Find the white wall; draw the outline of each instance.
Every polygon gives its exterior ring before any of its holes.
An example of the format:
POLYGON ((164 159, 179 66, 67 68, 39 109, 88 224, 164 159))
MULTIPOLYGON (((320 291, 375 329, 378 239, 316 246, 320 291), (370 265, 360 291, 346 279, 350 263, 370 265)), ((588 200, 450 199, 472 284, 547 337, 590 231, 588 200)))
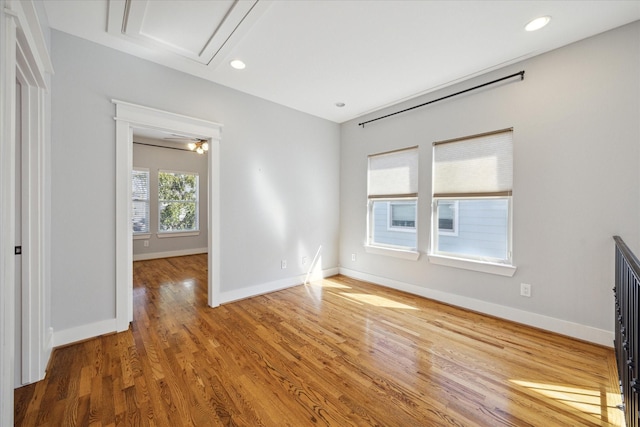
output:
POLYGON ((634 251, 640 250, 639 230, 640 206, 639 178, 640 142, 640 85, 640 21, 500 70, 346 123, 341 126, 340 265, 343 272, 414 292, 609 345, 613 329, 614 246, 612 236, 621 235, 634 251), (514 127, 514 213, 513 236, 514 262, 518 269, 512 278, 430 264, 425 254, 428 249, 430 219, 432 142, 499 129, 514 127), (419 250, 424 254, 416 262, 365 253, 367 155, 415 145, 420 146, 419 250), (484 89, 360 127, 356 123, 447 95, 522 70, 526 71, 525 79, 484 89), (532 298, 524 298, 519 295, 520 282, 532 284, 532 298), (351 261, 351 253, 356 253, 356 262, 351 261))
POLYGON ((89 335, 98 331, 93 325, 115 318, 115 131, 113 98, 223 124, 220 180, 221 202, 221 287, 223 292, 231 293, 294 279, 305 271, 300 264, 302 256, 312 258, 318 248, 322 247, 323 268, 337 268, 338 256, 339 127, 335 124, 68 35, 52 31, 52 55, 56 72, 53 78, 53 102, 52 245, 53 327, 67 336, 89 335), (288 259, 288 269, 280 269, 280 259, 288 259))
POLYGON ((141 144, 167 145, 165 141, 160 141, 134 136, 133 153, 133 166, 149 169, 150 191, 150 237, 146 239, 134 239, 133 244, 134 260, 158 258, 188 254, 207 252, 208 238, 207 216, 208 212, 208 187, 207 183, 208 165, 208 157, 191 151, 184 151, 141 144), (187 236, 158 238, 159 219, 158 204, 158 170, 198 173, 199 179, 199 208, 198 212, 199 222, 199 236, 187 236), (146 240, 148 246, 143 246, 146 240))

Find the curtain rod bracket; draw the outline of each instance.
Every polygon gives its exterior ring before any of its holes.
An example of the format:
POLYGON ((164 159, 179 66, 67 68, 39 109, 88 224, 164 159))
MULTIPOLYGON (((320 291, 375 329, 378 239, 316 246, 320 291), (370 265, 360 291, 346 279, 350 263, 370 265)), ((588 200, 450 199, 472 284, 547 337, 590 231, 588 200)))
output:
POLYGON ((523 70, 521 71, 486 83, 485 83, 448 95, 442 97, 434 100, 430 101, 411 107, 370 120, 359 123, 357 124, 363 128, 364 128, 366 124, 372 122, 383 119, 421 107, 443 100, 459 95, 487 86, 512 78, 520 75, 520 81, 524 80, 525 71, 523 70))

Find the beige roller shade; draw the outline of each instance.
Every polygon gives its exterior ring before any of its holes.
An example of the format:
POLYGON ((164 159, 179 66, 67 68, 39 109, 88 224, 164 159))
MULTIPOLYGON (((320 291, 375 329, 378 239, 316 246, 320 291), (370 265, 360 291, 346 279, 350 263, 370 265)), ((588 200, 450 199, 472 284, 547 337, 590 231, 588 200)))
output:
POLYGON ((502 196, 511 195, 513 183, 513 158, 512 129, 508 129, 501 131, 434 143, 433 152, 434 159, 433 180, 433 189, 434 197, 502 196))
POLYGON ((416 197, 418 193, 418 147, 413 147, 369 156, 368 181, 368 194, 369 198, 412 197, 416 197))

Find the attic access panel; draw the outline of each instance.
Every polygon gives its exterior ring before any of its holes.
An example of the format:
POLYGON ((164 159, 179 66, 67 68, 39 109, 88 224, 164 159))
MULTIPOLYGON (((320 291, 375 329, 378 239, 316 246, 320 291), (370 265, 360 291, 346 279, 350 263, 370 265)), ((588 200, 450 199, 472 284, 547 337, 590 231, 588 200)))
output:
POLYGON ((184 2, 178 1, 126 0, 126 1, 109 1, 109 12, 108 33, 126 38, 136 43, 171 52, 207 66, 228 41, 259 0, 223 0, 209 1, 205 0, 184 2))

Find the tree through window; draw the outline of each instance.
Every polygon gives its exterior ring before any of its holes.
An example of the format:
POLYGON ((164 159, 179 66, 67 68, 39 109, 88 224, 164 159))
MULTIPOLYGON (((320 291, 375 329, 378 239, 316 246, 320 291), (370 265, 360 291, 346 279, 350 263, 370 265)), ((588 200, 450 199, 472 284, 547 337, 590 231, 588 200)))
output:
POLYGON ((199 227, 198 216, 198 192, 199 178, 197 173, 159 171, 158 180, 159 222, 159 232, 175 232, 198 231, 199 227))

